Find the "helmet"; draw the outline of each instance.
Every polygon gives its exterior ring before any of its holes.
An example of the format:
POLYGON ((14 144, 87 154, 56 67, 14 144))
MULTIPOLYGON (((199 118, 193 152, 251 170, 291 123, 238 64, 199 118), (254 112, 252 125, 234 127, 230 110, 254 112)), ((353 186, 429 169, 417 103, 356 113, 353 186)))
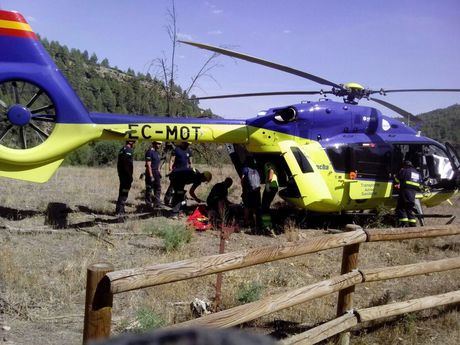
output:
POLYGON ((205 171, 202 173, 206 182, 210 182, 212 178, 212 176, 211 172, 207 171, 205 171))
POLYGON ((151 142, 153 143, 151 144, 162 144, 162 142, 160 141, 155 140, 151 142))
POLYGON ((411 161, 407 160, 406 159, 403 163, 404 166, 409 167, 413 167, 413 165, 411 161))

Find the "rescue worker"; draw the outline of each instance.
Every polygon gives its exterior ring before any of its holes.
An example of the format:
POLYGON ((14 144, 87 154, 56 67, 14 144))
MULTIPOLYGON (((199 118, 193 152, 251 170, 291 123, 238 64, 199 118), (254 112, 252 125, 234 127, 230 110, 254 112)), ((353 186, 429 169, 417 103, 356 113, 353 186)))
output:
POLYGON ((416 192, 419 191, 421 186, 420 181, 420 174, 413 166, 411 161, 407 160, 403 162, 403 166, 395 178, 395 188, 399 189, 399 195, 396 209, 395 211, 399 226, 404 227, 410 226, 415 227, 416 225, 416 218, 414 214, 415 198, 416 192))
POLYGON ((159 151, 161 147, 161 141, 153 141, 150 148, 145 152, 145 201, 147 206, 156 208, 161 206, 160 195, 161 197, 161 180, 160 167, 161 157, 159 151), (153 201, 152 198, 152 190, 153 192, 153 201))
POLYGON ((261 209, 262 211, 262 224, 263 228, 267 230, 273 228, 270 212, 270 206, 272 202, 278 191, 279 186, 278 183, 278 179, 275 166, 272 162, 268 162, 264 165, 265 185, 262 197, 261 209))
POLYGON ((261 200, 260 191, 260 177, 256 167, 256 163, 253 157, 249 156, 244 162, 241 174, 242 198, 244 209, 244 226, 253 228, 257 231, 260 227, 261 220, 260 219, 261 200))
POLYGON ((212 174, 208 171, 200 172, 196 169, 190 168, 186 168, 184 169, 177 169, 169 174, 170 183, 172 187, 174 192, 172 200, 172 205, 173 207, 172 212, 173 218, 177 218, 180 210, 185 203, 185 186, 189 184, 193 184, 192 185, 189 191, 190 196, 198 203, 204 202, 196 196, 195 191, 198 186, 203 182, 210 182, 212 178, 212 174))
POLYGON ((230 215, 224 213, 228 212, 230 203, 228 199, 228 192, 233 183, 233 178, 227 177, 224 181, 217 183, 212 187, 210 192, 206 200, 208 210, 210 215, 211 220, 215 225, 220 220, 224 220, 227 222, 230 215))
POLYGON ((117 170, 120 182, 119 191, 118 197, 116 205, 116 215, 123 215, 125 212, 125 206, 131 186, 133 179, 133 151, 135 144, 135 140, 127 140, 124 146, 120 150, 118 155, 117 164, 117 170))
MULTIPOLYGON (((169 166, 169 173, 179 169, 192 168, 192 152, 189 147, 190 143, 185 141, 175 147, 171 155, 169 166)), ((170 184, 165 194, 164 199, 164 204, 170 206, 173 193, 173 188, 172 184, 170 184)))

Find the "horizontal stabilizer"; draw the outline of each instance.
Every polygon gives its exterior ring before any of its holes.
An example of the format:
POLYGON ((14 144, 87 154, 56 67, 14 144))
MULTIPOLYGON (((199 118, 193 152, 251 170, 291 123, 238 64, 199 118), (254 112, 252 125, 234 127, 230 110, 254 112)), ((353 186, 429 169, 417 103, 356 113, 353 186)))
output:
POLYGON ((6 165, 2 164, 0 167, 0 177, 6 177, 21 180, 39 183, 43 183, 48 181, 59 167, 64 159, 59 159, 55 161, 47 164, 34 166, 14 165, 6 165))

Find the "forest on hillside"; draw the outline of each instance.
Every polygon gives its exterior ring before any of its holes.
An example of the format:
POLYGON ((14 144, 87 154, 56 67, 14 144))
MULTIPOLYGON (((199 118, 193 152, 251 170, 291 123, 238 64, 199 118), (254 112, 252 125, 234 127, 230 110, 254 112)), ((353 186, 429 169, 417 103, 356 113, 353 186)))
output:
POLYGON ((422 121, 421 130, 422 128, 422 134, 438 141, 444 144, 446 141, 452 144, 460 154, 460 104, 456 104, 446 108, 438 109, 419 115, 422 121))
MULTIPOLYGON (((200 109, 197 101, 189 100, 189 96, 180 86, 173 83, 166 86, 163 81, 147 73, 136 73, 131 69, 123 71, 111 65, 106 57, 100 61, 95 53, 90 53, 63 45, 56 41, 48 41, 45 37, 41 39, 43 45, 79 96, 89 111, 94 112, 129 114, 150 114, 160 116, 183 117, 216 117, 210 109, 200 109)), ((73 165, 87 165, 94 166, 112 164, 116 159, 121 142, 92 142, 78 149, 67 156, 64 164, 73 165)), ((219 163, 226 161, 227 155, 222 153, 222 148, 215 145, 194 144, 193 149, 195 153, 195 161, 219 163)), ((149 143, 144 141, 135 149, 135 159, 144 160, 144 152, 149 143)))
POLYGON ((49 42, 45 37, 41 42, 82 100, 90 112, 100 112, 130 114, 152 114, 162 116, 183 116, 187 117, 206 116, 213 116, 212 111, 200 109, 195 101, 188 100, 189 96, 180 86, 173 83, 171 92, 173 96, 168 109, 167 89, 163 81, 151 76, 150 74, 135 73, 131 68, 124 72, 115 67, 110 66, 108 59, 104 58, 100 61, 95 53, 89 54, 86 50, 82 52, 77 49, 67 47, 56 41, 49 42))

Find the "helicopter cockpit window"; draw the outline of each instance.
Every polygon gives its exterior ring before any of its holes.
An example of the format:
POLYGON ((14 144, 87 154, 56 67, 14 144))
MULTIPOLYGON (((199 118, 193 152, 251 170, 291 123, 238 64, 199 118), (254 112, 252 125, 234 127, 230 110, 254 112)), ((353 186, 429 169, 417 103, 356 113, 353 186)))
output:
POLYGON ((344 145, 336 145, 327 148, 326 151, 331 161, 335 171, 345 172, 350 170, 349 166, 350 154, 350 150, 348 146, 344 145))
POLYGON ((302 171, 302 173, 308 173, 313 172, 313 170, 310 164, 305 156, 298 147, 291 147, 291 150, 298 164, 302 171))
POLYGON ((428 146, 424 147, 424 164, 426 167, 426 172, 422 175, 427 179, 429 184, 435 184, 441 180, 451 180, 454 175, 454 171, 452 167, 452 164, 445 151, 438 147, 433 145, 428 146))

